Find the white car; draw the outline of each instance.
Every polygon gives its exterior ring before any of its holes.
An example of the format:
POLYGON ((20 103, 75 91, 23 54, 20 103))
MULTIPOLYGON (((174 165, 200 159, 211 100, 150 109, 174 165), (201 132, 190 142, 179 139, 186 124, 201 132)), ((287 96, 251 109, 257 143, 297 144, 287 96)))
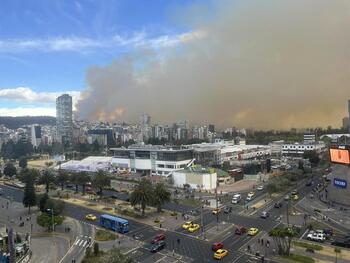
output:
POLYGON ((262 185, 258 186, 257 189, 258 191, 262 191, 264 188, 264 186, 262 185))
POLYGON ((234 204, 238 204, 239 203, 241 199, 241 195, 239 194, 235 194, 232 199, 231 203, 234 204))
POLYGON ((325 235, 323 233, 315 232, 311 232, 307 235, 307 239, 313 241, 320 242, 324 242, 326 239, 325 235))

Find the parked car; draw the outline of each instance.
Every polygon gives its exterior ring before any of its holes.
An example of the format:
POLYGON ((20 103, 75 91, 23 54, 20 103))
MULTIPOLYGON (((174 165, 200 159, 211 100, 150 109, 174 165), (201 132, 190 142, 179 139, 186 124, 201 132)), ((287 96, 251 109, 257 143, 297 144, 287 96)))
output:
POLYGON ((329 229, 331 228, 327 229, 323 229, 323 232, 326 236, 326 238, 332 236, 333 236, 333 229, 329 229))
POLYGON ((220 213, 221 211, 221 209, 220 208, 216 208, 212 210, 212 214, 216 215, 220 213))
POLYGON ((282 207, 282 203, 281 202, 277 202, 274 204, 274 208, 281 208, 282 207))
POLYGON ((285 201, 289 201, 290 200, 290 196, 289 195, 285 195, 284 198, 285 201))
POLYGON ((245 227, 241 226, 237 226, 235 230, 235 234, 237 235, 241 235, 247 232, 247 229, 245 227))
POLYGON ((246 201, 248 201, 248 202, 253 200, 254 199, 254 195, 249 195, 246 197, 246 201))
POLYGON ((152 245, 153 244, 154 244, 162 240, 165 240, 166 238, 165 234, 162 233, 157 235, 151 240, 152 245))
POLYGON ((292 197, 293 195, 297 195, 298 193, 298 192, 295 188, 291 193, 292 197))
POLYGON ((264 188, 264 186, 262 185, 258 186, 257 189, 258 191, 262 191, 264 188))
POLYGON ((155 253, 165 248, 166 244, 165 241, 160 241, 156 243, 151 247, 151 252, 155 253))
POLYGON ((232 207, 228 206, 227 205, 224 209, 224 213, 226 213, 227 214, 232 212, 232 207))
POLYGON ((269 213, 265 211, 263 211, 260 216, 261 218, 266 219, 269 217, 269 213))
POLYGON ((217 249, 222 249, 224 246, 225 245, 221 242, 215 242, 212 246, 212 250, 215 251, 219 250, 217 249))

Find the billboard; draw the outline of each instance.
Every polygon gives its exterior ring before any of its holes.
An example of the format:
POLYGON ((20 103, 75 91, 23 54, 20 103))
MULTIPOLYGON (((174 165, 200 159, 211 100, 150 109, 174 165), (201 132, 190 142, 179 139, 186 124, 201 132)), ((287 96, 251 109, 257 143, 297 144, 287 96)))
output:
POLYGON ((350 161, 349 150, 344 148, 345 149, 336 148, 338 149, 332 148, 330 150, 330 156, 331 162, 343 164, 350 164, 350 161))
POLYGON ((334 178, 333 183, 335 187, 344 188, 348 187, 347 186, 347 181, 342 179, 334 178))

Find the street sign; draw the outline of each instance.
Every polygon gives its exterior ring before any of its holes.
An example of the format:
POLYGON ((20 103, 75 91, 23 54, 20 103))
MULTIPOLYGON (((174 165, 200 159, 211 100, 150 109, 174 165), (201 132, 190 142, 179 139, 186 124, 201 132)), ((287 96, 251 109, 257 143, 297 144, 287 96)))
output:
POLYGON ((342 179, 334 178, 333 183, 335 187, 344 188, 348 187, 347 186, 347 181, 342 179))

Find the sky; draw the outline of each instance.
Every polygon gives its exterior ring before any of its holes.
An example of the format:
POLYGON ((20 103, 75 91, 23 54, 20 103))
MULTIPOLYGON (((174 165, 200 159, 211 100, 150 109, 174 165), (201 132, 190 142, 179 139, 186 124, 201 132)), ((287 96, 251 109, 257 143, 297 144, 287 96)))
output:
POLYGON ((88 120, 137 122, 141 113, 151 114, 153 123, 170 124, 179 120, 188 120, 190 124, 215 124, 219 127, 238 127, 262 129, 283 129, 313 127, 340 126, 342 118, 347 115, 347 100, 350 96, 350 9, 350 2, 346 0, 319 0, 315 1, 295 0, 146 0, 75 0, 27 1, 3 0, 0 12, 0 115, 55 115, 55 98, 63 92, 73 95, 75 118, 88 120))
POLYGON ((178 35, 184 33, 188 30, 184 25, 174 24, 172 16, 172 12, 190 1, 174 0, 152 0, 148 1, 134 0, 103 0, 99 1, 87 0, 52 0, 48 1, 34 0, 2 0, 0 11, 0 115, 55 115, 54 100, 60 94, 66 92, 73 95, 76 101, 80 92, 86 88, 86 71, 91 67, 107 64, 140 45, 149 45, 156 49, 158 45, 168 45, 178 35))

